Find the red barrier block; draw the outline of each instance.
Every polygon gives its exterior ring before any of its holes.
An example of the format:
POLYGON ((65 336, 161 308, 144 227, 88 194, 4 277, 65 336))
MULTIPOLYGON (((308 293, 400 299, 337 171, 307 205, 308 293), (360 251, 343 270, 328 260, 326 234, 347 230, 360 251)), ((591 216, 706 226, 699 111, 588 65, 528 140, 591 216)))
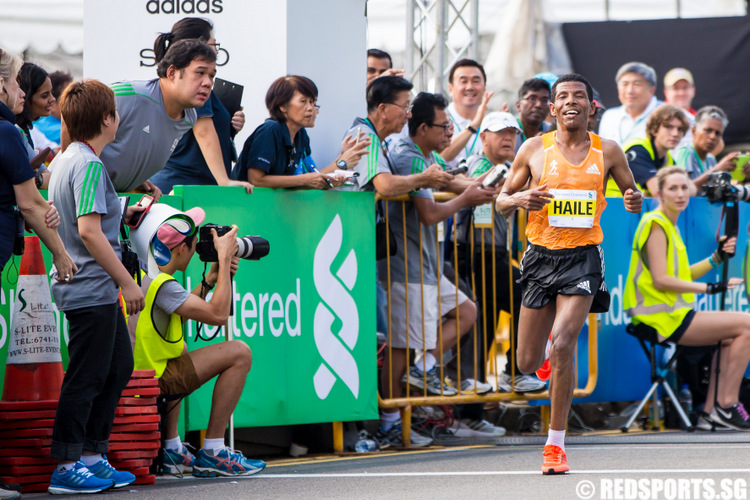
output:
POLYGON ((157 385, 157 387, 141 387, 127 388, 122 391, 121 397, 132 397, 139 396, 143 397, 160 396, 160 390, 157 385))
POLYGON ((46 474, 37 474, 35 475, 30 475, 26 476, 22 475, 16 476, 0 476, 0 481, 10 484, 17 483, 15 484, 40 483, 46 481, 49 485, 50 475, 46 474))
POLYGON ((0 420, 0 430, 4 431, 7 430, 41 428, 52 428, 54 424, 54 418, 50 418, 46 419, 13 420, 0 420))
POLYGON ((22 420, 45 419, 54 419, 56 410, 31 410, 27 411, 14 411, 0 412, 0 420, 22 420))
POLYGON ((122 469, 129 470, 142 467, 150 467, 153 461, 152 459, 140 459, 118 460, 110 460, 108 455, 108 460, 112 466, 119 470, 122 469))
POLYGON ((126 387, 129 388, 145 388, 158 387, 158 379, 154 378, 131 378, 128 383, 126 387))
POLYGON ((28 456, 10 456, 6 457, 0 457, 0 466, 5 466, 9 465, 13 466, 18 465, 29 465, 52 464, 57 464, 57 460, 54 459, 48 456, 38 456, 34 457, 28 456))
POLYGON ((134 370, 131 375, 131 379, 136 378, 154 378, 155 376, 155 370, 134 370))
POLYGON ((42 400, 38 401, 19 401, 15 402, 5 401, 0 401, 0 412, 6 412, 30 410, 39 410, 56 409, 58 404, 58 400, 42 400))
POLYGON ((156 414, 148 414, 146 415, 138 415, 116 416, 114 420, 114 425, 126 424, 147 423, 159 423, 161 419, 160 415, 156 414))
POLYGON ((135 415, 141 415, 156 414, 157 410, 156 406, 118 406, 116 409, 116 416, 135 415))
POLYGON ((156 450, 160 447, 160 443, 158 441, 132 442, 119 442, 115 441, 109 443, 109 448, 110 452, 115 451, 123 450, 127 451, 156 450))
POLYGON ((154 484, 156 480, 156 476, 154 475, 146 475, 148 476, 143 476, 137 477, 135 481, 130 484, 135 485, 149 485, 154 484))
POLYGON ((113 441, 118 442, 122 441, 127 442, 154 441, 160 441, 160 432, 142 433, 117 433, 111 432, 109 440, 111 442, 113 441))
POLYGON ((159 423, 148 423, 140 424, 123 424, 113 425, 112 429, 111 434, 119 433, 140 432, 154 432, 159 431, 159 423))
POLYGON ((0 431, 0 443, 5 439, 10 439, 30 437, 41 438, 51 437, 53 433, 53 428, 33 428, 29 429, 17 429, 4 431, 0 431))
POLYGON ((155 458, 158 454, 158 445, 157 448, 152 450, 122 451, 113 451, 107 454, 108 460, 116 461, 120 460, 143 459, 155 458))
POLYGON ((42 448, 14 448, 4 447, 0 442, 0 457, 9 457, 13 456, 22 457, 47 457, 50 452, 50 447, 42 448))
POLYGON ((122 397, 119 401, 118 406, 155 406, 157 397, 122 397))
POLYGON ((0 466, 0 476, 12 476, 34 474, 51 474, 56 468, 56 464, 40 464, 38 465, 8 465, 0 466))
POLYGON ((0 446, 6 447, 21 448, 32 448, 51 447, 51 438, 10 438, 0 440, 0 446))

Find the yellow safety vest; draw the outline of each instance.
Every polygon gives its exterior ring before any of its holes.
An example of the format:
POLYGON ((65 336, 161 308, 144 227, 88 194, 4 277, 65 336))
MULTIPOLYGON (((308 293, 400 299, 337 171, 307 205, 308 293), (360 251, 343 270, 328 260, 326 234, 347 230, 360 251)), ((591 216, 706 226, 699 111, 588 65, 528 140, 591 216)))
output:
POLYGON ((624 291, 623 307, 635 324, 644 323, 654 328, 664 337, 669 337, 680 325, 690 310, 694 308, 695 296, 691 293, 680 293, 656 289, 649 269, 644 264, 647 250, 645 244, 651 232, 652 224, 657 223, 664 229, 667 239, 667 274, 685 281, 692 281, 686 247, 677 229, 660 210, 645 213, 638 226, 633 243, 629 272, 624 291))
MULTIPOLYGON (((623 151, 627 152, 631 147, 638 145, 643 146, 647 151, 652 161, 656 160, 655 152, 653 148, 651 140, 647 137, 645 138, 634 139, 627 142, 623 147, 623 151)), ((607 197, 621 197, 623 196, 619 188, 613 178, 610 176, 608 180, 605 195, 607 197)), ((664 166, 674 165, 675 163, 671 153, 667 150, 666 160, 664 166)))
POLYGON ((166 367, 167 361, 178 357, 182 354, 184 343, 181 317, 175 313, 171 314, 168 327, 166 332, 159 331, 153 321, 153 309, 156 297, 164 283, 174 279, 170 274, 160 273, 149 285, 145 298, 145 307, 140 313, 136 327, 135 336, 134 359, 134 370, 147 370, 154 369, 157 377, 161 377, 166 367))

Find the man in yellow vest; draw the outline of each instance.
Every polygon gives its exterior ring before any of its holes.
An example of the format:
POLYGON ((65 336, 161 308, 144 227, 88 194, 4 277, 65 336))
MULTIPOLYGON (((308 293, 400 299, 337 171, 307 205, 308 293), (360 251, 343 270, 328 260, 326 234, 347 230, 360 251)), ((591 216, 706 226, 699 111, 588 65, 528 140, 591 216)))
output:
POLYGON ((146 305, 136 322, 134 357, 136 370, 155 369, 162 394, 186 396, 217 376, 210 415, 203 446, 194 457, 183 445, 178 434, 179 401, 168 405, 164 431, 165 449, 164 467, 166 472, 173 473, 192 471, 193 475, 203 477, 252 475, 262 471, 265 466, 263 461, 246 458, 241 452, 226 448, 224 441, 224 434, 231 415, 239 399, 252 363, 252 355, 247 343, 237 340, 213 344, 188 352, 183 337, 182 323, 188 319, 210 325, 219 326, 226 324, 230 312, 232 277, 238 266, 236 233, 237 226, 220 238, 212 229, 218 261, 212 265, 204 280, 191 293, 184 289, 172 276, 176 271, 185 271, 196 249, 197 226, 205 219, 205 212, 198 206, 184 213, 193 220, 195 230, 186 236, 168 223, 163 223, 155 236, 172 252, 168 262, 159 266, 160 273, 152 280, 144 280, 143 285, 146 305), (211 289, 214 293, 209 302, 205 297, 211 289))
MULTIPOLYGON (((656 173, 659 169, 675 164, 671 151, 679 144, 689 126, 689 122, 681 108, 668 104, 663 104, 654 110, 648 120, 646 127, 646 136, 630 140, 622 146, 634 178, 639 187, 650 196, 655 196, 657 189, 656 173)), ((606 197, 621 197, 621 193, 614 180, 610 178, 607 185, 606 197)))

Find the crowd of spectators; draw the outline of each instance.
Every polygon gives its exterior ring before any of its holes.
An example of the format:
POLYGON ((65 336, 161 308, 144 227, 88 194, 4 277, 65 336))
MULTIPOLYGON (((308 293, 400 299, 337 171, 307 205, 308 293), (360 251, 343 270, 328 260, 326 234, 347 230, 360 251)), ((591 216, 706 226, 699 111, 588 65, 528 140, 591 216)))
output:
MULTIPOLYGON (((264 96, 269 117, 255 128, 237 155, 233 137, 246 125, 242 108, 231 114, 213 90, 218 44, 208 20, 186 17, 154 41, 157 78, 146 81, 123 81, 110 85, 116 113, 107 111, 108 94, 92 83, 71 82, 70 74, 52 73, 0 49, 0 167, 3 177, 0 216, 0 266, 9 260, 16 224, 14 205, 52 251, 58 283, 53 287, 60 308, 75 319, 81 308, 101 307, 100 301, 78 303, 71 293, 84 283, 94 260, 100 267, 99 279, 120 284, 128 308, 139 311, 145 292, 125 284, 118 266, 106 265, 88 243, 85 222, 77 236, 69 228, 86 220, 95 221, 94 239, 104 238, 116 250, 118 220, 104 220, 116 206, 114 192, 141 191, 157 199, 177 185, 241 186, 250 194, 253 187, 312 189, 354 189, 372 191, 385 198, 407 195, 406 224, 390 226, 398 243, 396 256, 378 262, 378 330, 386 330, 384 291, 390 293, 390 353, 379 378, 383 398, 399 398, 412 389, 433 395, 482 394, 492 391, 534 392, 545 388, 545 383, 520 371, 511 352, 497 388, 486 380, 483 366, 494 336, 498 310, 512 313, 516 335, 520 295, 519 270, 508 264, 506 219, 486 211, 504 182, 488 188, 481 183, 496 165, 510 167, 521 145, 528 139, 556 130, 550 111, 551 88, 557 76, 546 73, 530 77, 519 87, 515 117, 505 109, 487 112, 491 93, 482 64, 469 58, 456 61, 448 75, 448 98, 423 91, 412 99, 413 86, 384 50, 370 49, 367 53, 366 118, 355 118, 337 145, 319 145, 339 152, 331 165, 317 167, 306 129, 314 127, 319 110, 317 85, 302 74, 279 76, 264 96), (66 94, 71 117, 82 113, 75 105, 96 101, 98 115, 87 130, 60 111, 58 100, 66 94), (55 167, 76 178, 86 174, 96 162, 107 181, 82 187, 83 177, 73 183, 73 192, 55 178, 55 167), (447 238, 458 243, 457 270, 451 264, 452 245, 442 245, 454 216, 458 230, 447 238), (61 217, 37 192, 51 185, 55 201, 65 206, 61 217), (85 212, 75 205, 84 194, 96 201, 85 212), (488 294, 480 294, 472 283, 497 283, 488 294), (435 201, 434 190, 455 193, 450 201, 435 201), (461 360, 451 355, 460 343, 465 354, 461 360), (464 163, 468 172, 455 174, 450 170, 464 163), (480 339, 467 334, 477 323, 480 339), (71 259, 63 245, 76 248, 71 259), (62 217, 61 238, 56 231, 62 217)), ((664 76, 665 103, 656 98, 657 73, 644 62, 627 62, 614 75, 621 105, 605 110, 594 90, 588 130, 616 142, 624 151, 635 180, 646 195, 655 195, 661 190, 658 171, 673 164, 682 167, 690 178, 690 193, 695 195, 713 171, 732 171, 739 179, 750 172, 737 168, 738 152, 721 156, 728 117, 717 105, 694 110, 695 82, 689 69, 675 67, 664 76)), ((61 458, 62 473, 81 471, 77 465, 82 443, 92 437, 66 432, 73 411, 65 387, 81 383, 69 369, 53 439, 54 456, 61 458)), ((457 407, 457 435, 498 437, 506 431, 483 420, 481 408, 457 407)), ((383 409, 378 436, 382 448, 400 442, 402 429, 399 411, 383 409)), ((401 202, 379 201, 377 219, 399 208, 401 202)), ((96 437, 92 453, 106 452, 106 427, 96 437)), ((183 453, 174 425, 168 434, 174 453, 183 453)), ((412 432, 413 445, 429 445, 431 438, 412 432)), ((111 326, 112 337, 119 339, 123 327, 115 321, 111 326)), ((621 195, 611 178, 607 196, 621 195)), ((87 329, 88 322, 80 320, 70 334, 87 329)), ((90 390, 89 404, 104 389, 90 390)), ((175 239, 176 248, 192 243, 175 239)), ((114 307, 114 298, 106 296, 107 307, 114 307)))

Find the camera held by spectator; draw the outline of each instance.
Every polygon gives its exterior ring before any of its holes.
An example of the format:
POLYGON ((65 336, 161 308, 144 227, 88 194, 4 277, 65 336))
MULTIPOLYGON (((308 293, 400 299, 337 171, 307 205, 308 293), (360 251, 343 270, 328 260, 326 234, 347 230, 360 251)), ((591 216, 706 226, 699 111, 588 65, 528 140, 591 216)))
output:
MULTIPOLYGON (((211 230, 215 229, 219 238, 231 230, 231 226, 219 225, 208 223, 199 228, 199 240, 197 244, 196 250, 202 262, 214 262, 218 261, 218 255, 215 247, 211 230)), ((259 260, 268 255, 270 248, 269 241, 257 235, 250 235, 237 238, 238 249, 235 255, 243 259, 250 260, 259 260)))

